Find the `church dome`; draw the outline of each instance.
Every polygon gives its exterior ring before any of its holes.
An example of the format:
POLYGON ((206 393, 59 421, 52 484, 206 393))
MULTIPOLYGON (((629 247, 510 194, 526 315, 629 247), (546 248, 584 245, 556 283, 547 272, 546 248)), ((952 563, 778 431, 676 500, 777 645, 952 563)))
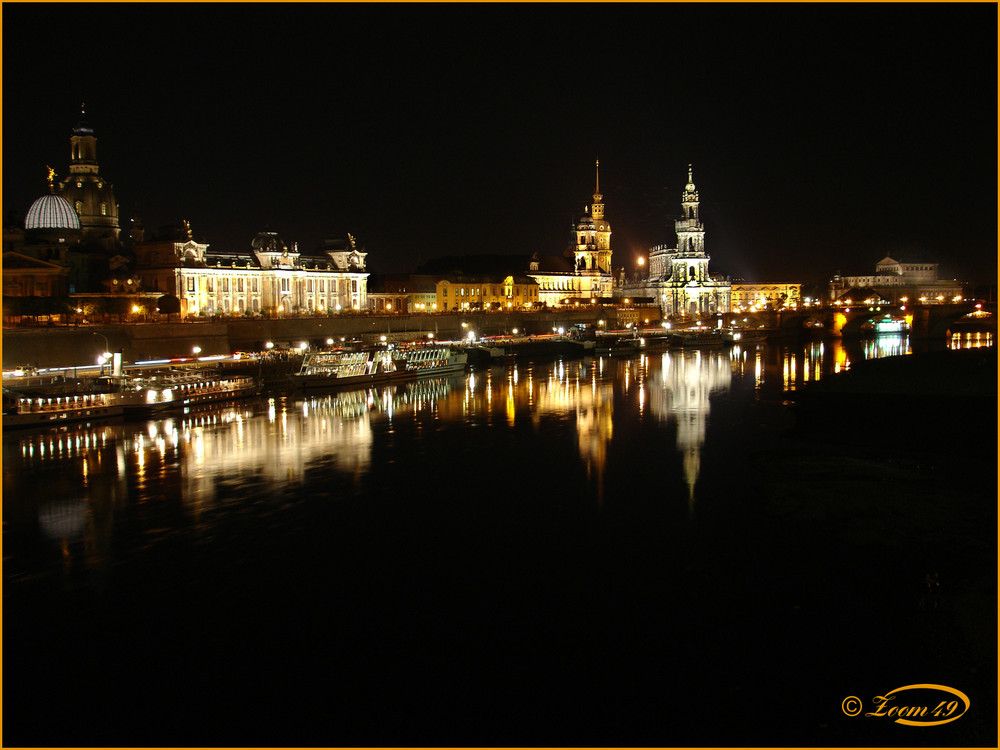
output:
POLYGON ((77 213, 67 200, 58 195, 48 194, 37 199, 28 210, 25 221, 25 230, 80 230, 81 226, 77 213))

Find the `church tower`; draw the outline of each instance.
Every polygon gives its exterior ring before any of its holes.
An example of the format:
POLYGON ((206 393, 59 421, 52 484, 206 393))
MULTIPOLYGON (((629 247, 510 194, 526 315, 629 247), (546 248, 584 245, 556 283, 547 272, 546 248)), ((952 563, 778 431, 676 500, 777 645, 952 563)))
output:
POLYGON ((78 213, 85 243, 95 243, 109 251, 116 249, 120 232, 118 216, 118 207, 111 184, 100 176, 97 158, 97 139, 92 129, 85 119, 85 111, 81 107, 81 118, 72 131, 70 140, 71 154, 68 177, 60 183, 60 193, 78 213))
POLYGON ((705 282, 710 280, 708 269, 709 259, 705 252, 705 232, 699 216, 699 196, 693 180, 693 167, 689 164, 688 181, 682 194, 682 218, 675 220, 675 228, 677 239, 676 253, 672 260, 672 276, 674 280, 705 282))
POLYGON ((595 165, 595 190, 592 203, 589 208, 589 213, 585 213, 576 224, 572 244, 575 267, 576 271, 588 271, 611 274, 611 249, 610 245, 611 227, 605 216, 605 208, 599 184, 599 160, 595 165))

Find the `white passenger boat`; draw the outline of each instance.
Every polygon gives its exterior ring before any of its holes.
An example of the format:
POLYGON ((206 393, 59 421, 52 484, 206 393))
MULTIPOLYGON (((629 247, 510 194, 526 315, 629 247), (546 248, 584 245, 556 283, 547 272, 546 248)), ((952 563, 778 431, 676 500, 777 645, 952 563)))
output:
POLYGON ((252 376, 223 375, 214 370, 188 369, 161 371, 121 380, 119 390, 114 394, 124 409, 126 415, 152 415, 205 403, 243 398, 256 394, 260 383, 252 376))
POLYGON ((116 394, 95 393, 64 395, 46 397, 18 397, 8 398, 5 393, 5 407, 2 419, 3 428, 48 426, 75 422, 124 417, 124 408, 116 394))
POLYGON ((328 388, 377 384, 464 371, 467 361, 467 355, 441 346, 427 346, 405 349, 373 349, 357 351, 341 351, 306 353, 298 373, 288 376, 298 388, 328 388))

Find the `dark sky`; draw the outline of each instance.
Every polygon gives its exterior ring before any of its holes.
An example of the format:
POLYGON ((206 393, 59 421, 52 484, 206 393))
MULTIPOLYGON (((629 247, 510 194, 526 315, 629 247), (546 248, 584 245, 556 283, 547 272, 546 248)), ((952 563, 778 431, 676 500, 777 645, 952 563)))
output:
POLYGON ((944 274, 977 283, 996 279, 997 5, 969 4, 357 4, 3 4, 3 189, 5 222, 45 191, 45 164, 67 173, 70 132, 83 101, 97 136, 101 174, 114 184, 123 217, 138 209, 148 229, 189 219, 196 236, 218 249, 244 249, 265 225, 303 248, 350 231, 367 248, 372 271, 407 271, 433 257, 465 253, 558 254, 564 249, 571 221, 592 198, 595 160, 601 161, 601 186, 612 227, 613 263, 630 267, 652 244, 671 243, 688 164, 693 162, 713 271, 754 280, 826 280, 833 272, 868 273, 884 255, 940 261, 944 274))

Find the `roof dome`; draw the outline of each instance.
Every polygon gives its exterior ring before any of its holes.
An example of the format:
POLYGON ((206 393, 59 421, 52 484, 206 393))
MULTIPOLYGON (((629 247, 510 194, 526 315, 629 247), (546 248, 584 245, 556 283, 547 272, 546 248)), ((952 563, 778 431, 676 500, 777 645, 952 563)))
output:
POLYGON ((269 231, 260 232, 252 241, 251 245, 254 250, 263 252, 276 253, 282 252, 286 249, 282 240, 276 233, 269 231))
POLYGON ((25 230, 80 230, 81 226, 77 213, 67 200, 58 195, 48 194, 37 199, 28 210, 25 221, 25 230))

